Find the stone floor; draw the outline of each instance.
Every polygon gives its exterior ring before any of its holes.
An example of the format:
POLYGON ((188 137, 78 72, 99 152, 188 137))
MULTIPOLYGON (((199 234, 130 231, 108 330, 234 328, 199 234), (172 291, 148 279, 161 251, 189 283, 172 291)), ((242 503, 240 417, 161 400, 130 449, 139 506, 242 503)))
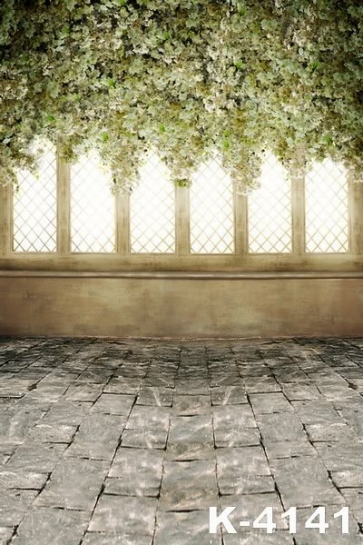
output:
POLYGON ((266 545, 363 544, 363 339, 311 339, 183 342, 29 338, 15 339, 0 337, 0 544, 22 545, 266 545), (317 528, 305 528, 305 523, 319 506, 326 510, 327 532, 321 535, 317 528), (266 528, 252 528, 252 524, 268 506, 278 529, 269 535, 266 528), (296 533, 291 533, 282 513, 295 506, 297 521, 296 533), (347 516, 333 518, 343 507, 348 507, 350 534, 342 534, 342 520, 347 516), (222 518, 214 533, 209 533, 210 507, 222 518))

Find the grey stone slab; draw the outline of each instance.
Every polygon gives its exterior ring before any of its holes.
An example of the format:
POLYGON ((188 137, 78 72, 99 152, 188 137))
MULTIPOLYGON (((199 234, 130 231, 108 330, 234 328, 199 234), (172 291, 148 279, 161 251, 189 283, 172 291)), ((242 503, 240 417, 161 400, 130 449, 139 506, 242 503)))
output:
POLYGON ((171 511, 178 511, 206 509, 211 505, 217 504, 218 496, 218 490, 216 476, 216 460, 198 460, 200 461, 182 462, 166 462, 164 466, 164 473, 161 491, 159 508, 171 511))
POLYGON ((41 490, 46 482, 49 475, 42 473, 38 473, 27 471, 21 469, 9 470, 7 464, 0 469, 0 489, 7 490, 11 489, 30 490, 41 490))
POLYGON ((221 448, 216 450, 217 466, 217 478, 219 487, 221 494, 239 494, 250 493, 250 489, 254 489, 258 492, 258 485, 270 487, 270 483, 260 481, 259 477, 266 476, 270 476, 271 472, 266 457, 265 453, 262 447, 247 447, 245 448, 221 448))
POLYGON ((128 535, 113 533, 103 533, 87 532, 82 542, 82 545, 152 545, 152 536, 136 535, 128 535))
POLYGON ((340 444, 335 442, 327 443, 316 443, 315 447, 322 461, 329 471, 362 471, 363 474, 363 444, 356 442, 352 443, 340 444))
POLYGON ((91 511, 95 504, 108 471, 108 465, 104 462, 92 460, 63 459, 56 467, 52 473, 49 481, 36 500, 35 505, 39 507, 55 507, 67 509, 74 509, 91 511))
POLYGON ((214 428, 215 446, 218 447, 239 447, 256 446, 260 444, 261 440, 260 434, 258 428, 246 428, 238 422, 228 421, 224 423, 219 422, 214 428))
POLYGON ((181 443, 177 444, 173 444, 169 445, 165 453, 165 459, 172 461, 185 461, 215 459, 215 449, 213 444, 206 445, 203 443, 181 443))
POLYGON ((256 530, 258 531, 252 532, 246 532, 242 535, 228 534, 223 536, 223 541, 224 545, 295 545, 293 540, 293 536, 289 533, 282 531, 272 533, 274 534, 269 534, 256 530))
POLYGON ((6 466, 8 470, 13 470, 17 469, 35 473, 50 473, 58 462, 67 447, 67 444, 48 443, 42 443, 38 445, 25 443, 17 448, 17 449, 8 461, 6 466))
POLYGON ((133 394, 136 395, 138 392, 142 383, 140 378, 133 378, 113 377, 108 383, 104 389, 105 394, 106 393, 133 394))
POLYGON ((52 424, 74 426, 80 425, 83 420, 87 416, 92 405, 92 402, 81 402, 65 400, 60 400, 59 402, 51 406, 51 407, 42 420, 42 423, 47 424, 52 424))
POLYGON ((166 407, 140 406, 135 405, 131 412, 126 425, 126 430, 163 430, 167 431, 169 429, 170 419, 170 409, 166 407))
POLYGON ((257 415, 257 423, 262 436, 263 441, 270 442, 274 441, 278 442, 283 441, 304 441, 306 438, 306 434, 302 425, 298 418, 294 414, 289 412, 290 413, 278 413, 257 415))
POLYGON ((269 460, 278 459, 306 456, 316 456, 317 452, 307 438, 293 441, 265 441, 264 446, 269 460))
POLYGON ((335 485, 339 489, 347 487, 352 488, 356 488, 363 487, 363 476, 362 471, 358 469, 353 469, 355 470, 333 471, 331 473, 331 478, 335 485))
POLYGON ((210 387, 208 383, 205 379, 201 379, 181 380, 177 378, 176 381, 175 390, 177 394, 188 394, 186 395, 195 394, 200 394, 205 395, 209 394, 210 387))
POLYGON ((99 460, 111 460, 113 457, 126 423, 126 417, 113 415, 92 414, 85 418, 80 426, 78 431, 72 443, 65 453, 65 456, 76 457, 81 457, 99 460))
POLYGON ((66 393, 66 399, 72 401, 82 401, 95 402, 102 393, 103 386, 96 384, 89 384, 87 382, 83 383, 75 384, 69 387, 66 393))
POLYGON ((344 420, 353 430, 357 436, 361 439, 363 438, 363 408, 347 408, 338 412, 344 420))
POLYGON ((276 380, 273 376, 265 376, 261 377, 248 377, 244 378, 244 384, 247 394, 255 394, 274 393, 281 392, 282 389, 280 384, 276 380))
POLYGON ((251 408, 249 405, 224 405, 222 406, 217 406, 213 407, 213 424, 215 429, 219 429, 225 425, 235 427, 237 431, 244 428, 256 428, 257 426, 255 418, 251 408))
POLYGON ((71 443, 77 431, 77 426, 72 426, 60 424, 46 424, 41 422, 32 428, 27 437, 28 442, 43 443, 71 443))
POLYGON ((124 448, 120 447, 117 451, 108 474, 109 477, 106 482, 105 491, 106 494, 113 494, 139 496, 158 496, 162 477, 162 472, 164 456, 164 452, 150 449, 144 449, 124 448))
POLYGON ((173 401, 172 414, 176 416, 192 416, 204 414, 212 414, 211 396, 207 395, 175 395, 173 401))
POLYGON ((306 425, 305 428, 309 438, 313 442, 319 442, 323 441, 334 442, 351 442, 356 441, 357 437, 355 433, 347 424, 343 423, 336 423, 326 425, 322 424, 306 425))
POLYGON ((38 496, 38 491, 32 490, 6 490, 6 492, 3 491, 0 495, 0 526, 14 526, 19 524, 31 506, 34 500, 38 496))
POLYGON ((110 394, 105 393, 101 395, 90 409, 90 414, 94 413, 109 414, 120 415, 127 416, 130 412, 133 405, 135 401, 135 396, 130 395, 110 394))
POLYGON ((208 518, 205 511, 173 512, 159 511, 157 516, 155 536, 153 545, 165 545, 169 544, 178 545, 222 545, 221 534, 210 534, 208 518))
POLYGON ((12 541, 12 545, 79 545, 81 539, 87 527, 88 518, 86 514, 80 511, 75 511, 55 509, 40 508, 31 510, 24 519, 18 528, 17 535, 12 541))
POLYGON ((13 534, 15 530, 15 527, 0 527, 0 545, 8 545, 13 534))
POLYGON ((13 410, 1 415, 0 422, 0 443, 21 443, 24 439, 30 430, 40 419, 44 413, 38 410, 29 411, 25 410, 13 410))
POLYGON ((168 430, 160 428, 158 429, 156 428, 148 430, 146 426, 145 428, 141 429, 125 429, 122 434, 121 445, 122 447, 126 447, 144 449, 164 449, 166 446, 168 434, 168 430))
POLYGON ((212 405, 226 405, 243 404, 247 404, 248 402, 245 388, 242 386, 226 386, 224 387, 214 388, 210 390, 211 399, 212 405))
MULTIPOLYGON (((272 507, 273 513, 273 520, 276 524, 278 529, 286 529, 288 526, 286 520, 281 517, 284 511, 281 501, 276 491, 271 493, 261 494, 240 495, 222 496, 220 499, 220 509, 222 510, 229 506, 235 507, 235 509, 228 517, 234 528, 236 529, 237 533, 243 532, 243 529, 239 525, 239 521, 249 521, 251 524, 250 528, 252 528, 253 521, 262 513, 266 507, 272 507)), ((222 525, 223 534, 225 534, 225 527, 222 525)), ((222 511, 216 511, 219 513, 222 511)))
POLYGON ((206 445, 214 445, 212 422, 212 416, 202 415, 203 416, 181 417, 171 417, 170 424, 170 430, 168 438, 168 445, 185 444, 197 443, 198 444, 204 443, 206 445))
POLYGON ((147 498, 124 496, 114 496, 102 494, 97 504, 88 529, 93 532, 102 532, 117 533, 127 535, 145 535, 152 536, 154 532, 155 519, 157 503, 157 498, 147 498))
POLYGON ((298 382, 300 383, 288 384, 284 384, 282 389, 285 396, 290 402, 295 401, 313 400, 317 400, 323 397, 317 388, 313 383, 306 383, 298 382))
POLYGON ((340 491, 344 497, 346 505, 349 507, 358 523, 363 524, 363 487, 358 488, 341 488, 340 491))
POLYGON ((250 399, 253 409, 256 415, 276 413, 282 412, 284 413, 293 411, 293 408, 289 402, 286 398, 283 393, 277 392, 272 393, 250 394, 250 399))
POLYGON ((343 499, 331 481, 327 471, 319 459, 312 457, 299 457, 301 458, 279 459, 273 460, 271 463, 272 472, 282 499, 285 509, 292 507, 308 507, 316 505, 342 505, 343 499))
POLYGON ((322 425, 338 423, 343 423, 342 419, 332 405, 325 401, 313 401, 300 401, 292 402, 294 409, 298 414, 300 420, 306 425, 322 424, 322 425))
POLYGON ((154 386, 145 387, 141 387, 138 394, 136 403, 140 405, 163 406, 170 407, 173 402, 173 390, 169 388, 166 388, 154 386))

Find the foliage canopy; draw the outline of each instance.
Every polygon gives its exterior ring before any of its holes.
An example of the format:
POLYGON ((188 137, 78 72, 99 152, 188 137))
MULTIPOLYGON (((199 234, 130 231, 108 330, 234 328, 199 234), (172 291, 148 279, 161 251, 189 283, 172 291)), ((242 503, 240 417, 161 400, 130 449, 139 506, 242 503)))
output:
POLYGON ((299 164, 303 149, 306 162, 329 156, 344 163, 359 181, 363 176, 363 3, 356 0, 1 0, 0 12, 0 179, 9 180, 18 166, 29 166, 32 158, 28 151, 34 137, 46 137, 54 141, 62 134, 62 153, 70 159, 82 150, 96 147, 113 170, 116 182, 123 187, 131 185, 137 177, 138 166, 148 148, 156 149, 171 169, 173 178, 181 183, 187 180, 198 163, 214 152, 221 154, 226 168, 241 187, 251 186, 256 179, 264 150, 271 150, 289 167, 299 164))

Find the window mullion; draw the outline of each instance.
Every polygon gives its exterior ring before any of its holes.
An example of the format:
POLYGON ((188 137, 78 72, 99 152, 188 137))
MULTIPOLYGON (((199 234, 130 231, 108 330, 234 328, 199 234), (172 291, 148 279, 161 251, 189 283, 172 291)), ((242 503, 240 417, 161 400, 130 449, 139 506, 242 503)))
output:
POLYGON ((236 185, 234 183, 234 222, 235 254, 239 255, 248 254, 248 219, 247 196, 239 194, 236 189, 236 185))
POLYGON ((70 172, 70 164, 63 159, 60 154, 59 146, 58 144, 57 155, 57 251, 61 254, 69 254, 71 250, 71 227, 70 223, 71 209, 70 172))
POLYGON ((125 255, 129 254, 131 250, 130 237, 130 195, 127 193, 123 193, 119 192, 116 196, 116 252, 121 255, 125 255))
POLYGON ((175 187, 175 211, 176 219, 175 223, 176 235, 176 255, 186 255, 190 254, 190 191, 188 187, 175 187))
POLYGON ((363 254, 363 184, 354 182, 349 179, 348 186, 348 202, 349 224, 349 248, 350 252, 356 255, 360 255, 363 254))
POLYGON ((9 255, 13 247, 12 240, 12 203, 13 201, 12 196, 13 188, 11 184, 5 185, 0 185, 0 209, 2 212, 2 218, 0 230, 0 255, 5 256, 9 255))
MULTIPOLYGON (((294 254, 301 255, 305 254, 306 243, 305 236, 305 176, 304 169, 301 168, 300 172, 293 174, 291 184, 291 200, 292 222, 292 251, 294 254)), ((302 158, 300 163, 303 163, 302 158)))

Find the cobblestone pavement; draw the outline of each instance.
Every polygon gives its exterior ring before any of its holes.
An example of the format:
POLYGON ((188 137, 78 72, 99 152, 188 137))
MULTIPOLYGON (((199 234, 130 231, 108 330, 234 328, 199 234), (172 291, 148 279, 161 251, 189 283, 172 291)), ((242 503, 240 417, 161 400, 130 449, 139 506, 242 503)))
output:
POLYGON ((0 544, 23 545, 305 545, 334 544, 363 544, 363 339, 310 339, 184 342, 83 339, 1 338, 0 348, 0 544), (239 525, 240 521, 252 522, 269 506, 278 529, 269 535, 265 529, 239 525), (329 527, 323 535, 316 528, 305 528, 305 523, 318 507, 324 507, 329 527), (209 533, 209 507, 214 507, 225 523, 217 526, 217 533, 209 533), (350 534, 342 534, 342 517, 333 518, 343 507, 349 507, 350 534), (287 519, 280 516, 290 508, 296 508, 297 531, 290 534, 287 519), (227 518, 226 507, 236 507, 231 513, 227 518))

